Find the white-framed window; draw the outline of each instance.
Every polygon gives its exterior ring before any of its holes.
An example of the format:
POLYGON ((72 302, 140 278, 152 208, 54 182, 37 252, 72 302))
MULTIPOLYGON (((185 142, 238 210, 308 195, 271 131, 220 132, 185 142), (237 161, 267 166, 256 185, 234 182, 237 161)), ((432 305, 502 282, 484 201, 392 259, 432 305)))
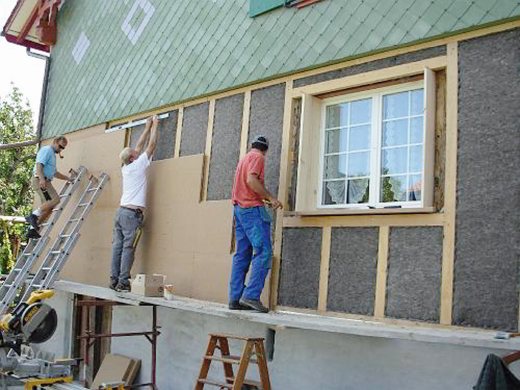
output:
POLYGON ((323 209, 414 208, 431 207, 433 202, 435 133, 435 73, 426 67, 422 80, 342 95, 326 99, 319 99, 314 96, 304 94, 302 98, 302 123, 300 141, 299 179, 306 184, 298 188, 296 211, 309 211, 323 209))

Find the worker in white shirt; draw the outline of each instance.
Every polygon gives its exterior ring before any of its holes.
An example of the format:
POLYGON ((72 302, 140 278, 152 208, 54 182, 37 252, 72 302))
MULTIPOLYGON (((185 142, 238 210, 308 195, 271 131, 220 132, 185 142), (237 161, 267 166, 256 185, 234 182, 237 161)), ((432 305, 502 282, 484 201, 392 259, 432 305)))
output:
POLYGON ((122 162, 122 195, 119 209, 117 210, 113 232, 111 274, 109 287, 114 290, 125 292, 130 290, 130 273, 134 259, 134 241, 143 222, 146 203, 148 172, 157 141, 158 116, 153 116, 147 120, 144 131, 137 142, 135 150, 127 147, 119 154, 122 162))

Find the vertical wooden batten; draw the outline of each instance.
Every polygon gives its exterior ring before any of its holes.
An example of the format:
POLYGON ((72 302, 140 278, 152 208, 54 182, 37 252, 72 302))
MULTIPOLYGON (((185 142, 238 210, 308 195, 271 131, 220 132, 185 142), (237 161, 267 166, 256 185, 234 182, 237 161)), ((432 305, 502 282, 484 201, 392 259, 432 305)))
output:
POLYGON ((374 316, 377 318, 383 318, 385 314, 386 294, 387 279, 388 259, 389 233, 389 226, 381 226, 379 229, 379 239, 378 256, 376 280, 375 302, 374 307, 374 316))
POLYGON ((441 295, 440 324, 450 325, 452 321, 453 293, 454 263, 455 251, 455 227, 456 193, 457 155, 457 145, 458 129, 457 125, 458 117, 458 43, 454 42, 447 45, 446 96, 446 163, 444 213, 444 228, 441 283, 441 295))
POLYGON ((242 121, 241 137, 240 146, 240 153, 239 158, 242 158, 247 152, 248 143, 249 127, 250 112, 251 94, 251 90, 249 90, 244 93, 244 101, 242 121))
POLYGON ((180 148, 182 132, 183 124, 183 116, 184 108, 180 107, 178 111, 177 126, 176 132, 176 136, 174 148, 174 158, 176 158, 180 157, 180 148))
POLYGON ((215 99, 211 99, 209 103, 208 125, 206 139, 205 151, 204 174, 203 184, 202 188, 201 201, 207 201, 207 193, 209 178, 209 170, 211 158, 212 137, 214 116, 215 108, 215 99))
MULTIPOLYGON (((280 166, 280 174, 278 198, 282 203, 284 208, 287 208, 288 192, 288 177, 290 170, 290 142, 293 105, 292 93, 293 85, 292 79, 286 80, 285 92, 283 126, 282 143, 280 166)), ((278 210, 275 214, 276 221, 275 234, 273 245, 273 258, 270 282, 269 299, 270 307, 274 308, 277 303, 280 272, 280 262, 282 247, 283 217, 283 210, 278 210)))
POLYGON ((331 234, 331 227, 327 226, 322 229, 322 243, 321 254, 320 269, 319 284, 318 307, 318 312, 323 315, 327 309, 328 286, 329 270, 330 256, 331 234))

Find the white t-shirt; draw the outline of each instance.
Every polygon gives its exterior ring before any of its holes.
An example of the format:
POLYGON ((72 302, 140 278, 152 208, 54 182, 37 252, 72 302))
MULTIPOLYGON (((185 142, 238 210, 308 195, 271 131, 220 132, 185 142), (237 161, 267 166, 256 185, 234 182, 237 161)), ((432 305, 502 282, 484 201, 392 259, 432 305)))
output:
POLYGON ((135 160, 133 162, 122 167, 123 187, 122 195, 120 204, 123 206, 135 206, 145 208, 146 206, 147 178, 147 172, 150 165, 150 161, 146 152, 144 152, 135 160))

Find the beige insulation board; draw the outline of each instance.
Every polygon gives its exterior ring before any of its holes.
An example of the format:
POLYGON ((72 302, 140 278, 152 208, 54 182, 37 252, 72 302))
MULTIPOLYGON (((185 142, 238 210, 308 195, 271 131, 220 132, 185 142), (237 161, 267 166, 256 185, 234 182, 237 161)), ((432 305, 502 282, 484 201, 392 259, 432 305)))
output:
POLYGON ((112 383, 121 381, 125 383, 126 386, 133 384, 134 381, 140 367, 140 360, 127 357, 115 354, 107 354, 104 359, 91 385, 92 390, 99 389, 100 385, 104 383, 112 383))
MULTIPOLYGON (((231 267, 232 209, 230 200, 199 202, 203 175, 204 155, 195 155, 152 162, 149 175, 148 205, 141 239, 136 252, 132 275, 140 273, 155 273, 166 274, 166 284, 173 284, 175 294, 199 299, 227 302, 228 279, 231 267)), ((58 170, 65 172, 71 167, 83 165, 96 175, 105 170, 111 178, 80 230, 81 237, 62 271, 61 279, 82 283, 103 286, 108 285, 111 254, 113 220, 120 201, 120 163, 118 157, 124 143, 124 131, 104 134, 104 125, 66 135, 70 143, 63 153, 64 159, 58 159, 58 170)), ((60 224, 54 228, 51 245, 78 199, 87 182, 85 177, 82 186, 72 198, 62 216, 60 224)), ((57 191, 64 182, 55 179, 57 191)))

